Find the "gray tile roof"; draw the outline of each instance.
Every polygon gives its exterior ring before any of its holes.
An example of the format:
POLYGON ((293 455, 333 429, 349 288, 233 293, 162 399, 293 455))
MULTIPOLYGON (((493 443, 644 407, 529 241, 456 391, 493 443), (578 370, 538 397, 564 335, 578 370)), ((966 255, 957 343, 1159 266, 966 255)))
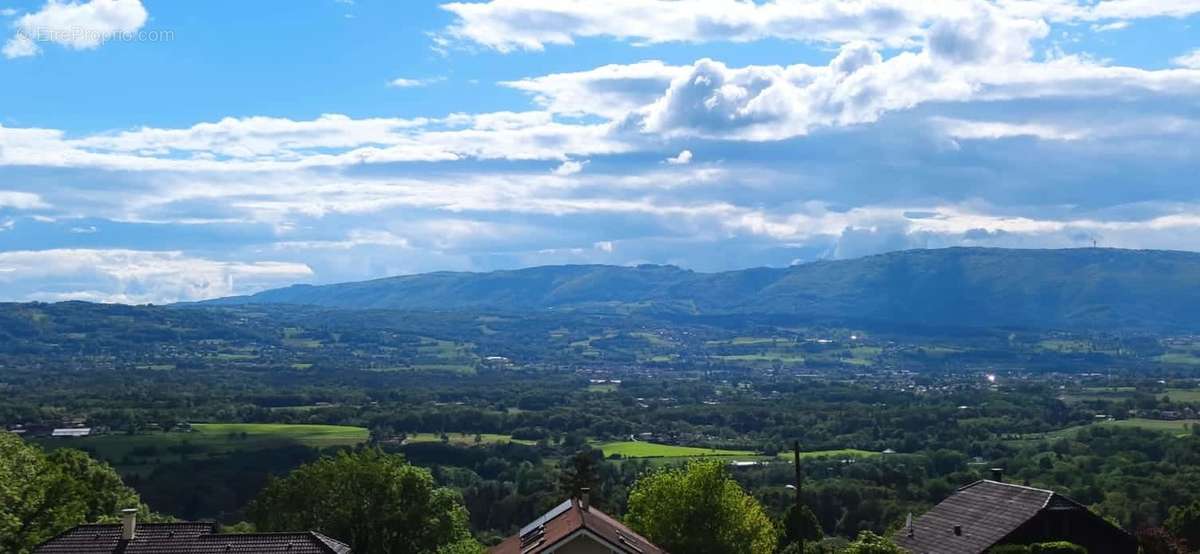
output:
POLYGON ((961 488, 954 494, 914 521, 912 537, 902 528, 895 537, 899 545, 915 554, 972 554, 984 552, 1036 515, 1052 501, 1075 503, 1051 491, 987 480, 982 480, 961 488), (955 526, 961 527, 961 536, 955 533, 955 526))
POLYGON ((337 554, 351 554, 351 549, 347 545, 315 532, 226 534, 217 534, 212 523, 146 523, 137 525, 135 538, 130 541, 121 541, 121 524, 93 524, 77 526, 36 547, 33 554, 337 554))

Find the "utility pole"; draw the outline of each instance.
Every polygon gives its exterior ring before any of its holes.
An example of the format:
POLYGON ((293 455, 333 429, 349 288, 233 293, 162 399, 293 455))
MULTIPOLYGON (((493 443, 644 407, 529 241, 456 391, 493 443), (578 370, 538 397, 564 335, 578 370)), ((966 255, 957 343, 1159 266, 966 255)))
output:
POLYGON ((801 492, 802 482, 802 471, 800 465, 800 448, 799 441, 795 441, 793 446, 795 471, 795 503, 798 509, 802 502, 801 492))
MULTIPOLYGON (((797 519, 802 516, 802 471, 800 463, 800 444, 798 440, 793 445, 794 456, 795 482, 795 507, 797 519)), ((799 538, 800 554, 804 554, 805 550, 805 539, 802 532, 799 538)))

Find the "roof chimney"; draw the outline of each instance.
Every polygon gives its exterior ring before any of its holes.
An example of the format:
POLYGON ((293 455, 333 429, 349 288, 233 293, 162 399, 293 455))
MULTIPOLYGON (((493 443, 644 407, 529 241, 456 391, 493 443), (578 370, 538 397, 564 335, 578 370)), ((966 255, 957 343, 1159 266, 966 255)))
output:
POLYGON ((590 488, 586 487, 580 488, 580 508, 585 511, 589 510, 590 506, 590 488))
POLYGON ((121 511, 122 529, 122 540, 128 541, 135 539, 137 508, 128 508, 121 511))
POLYGON ((960 525, 954 525, 953 529, 955 536, 962 536, 963 532, 962 526, 960 525))
POLYGON ((998 482, 1003 482, 1003 468, 994 467, 996 468, 991 468, 991 480, 998 482))

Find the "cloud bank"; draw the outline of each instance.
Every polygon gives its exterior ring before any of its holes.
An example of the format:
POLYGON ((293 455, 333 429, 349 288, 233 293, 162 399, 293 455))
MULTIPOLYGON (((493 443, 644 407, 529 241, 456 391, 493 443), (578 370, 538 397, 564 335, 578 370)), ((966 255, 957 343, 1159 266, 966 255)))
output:
MULTIPOLYGON (((895 249, 962 245, 1024 247, 1104 246, 1197 249, 1200 198, 1191 179, 1200 169, 1200 70, 1193 50, 1174 52, 1151 65, 1126 64, 1060 48, 1064 33, 1120 33, 1154 18, 1189 18, 1198 12, 1196 2, 1013 0, 951 2, 659 0, 575 1, 495 0, 442 5, 455 21, 434 38, 441 46, 466 45, 502 60, 588 41, 624 41, 646 56, 493 83, 520 101, 494 111, 463 110, 409 117, 242 115, 186 124, 81 132, 30 125, 0 125, 0 283, 8 299, 164 302, 244 293, 297 281, 333 282, 433 270, 479 270, 559 263, 670 263, 706 271, 855 256, 895 249), (730 63, 696 45, 773 42, 810 47, 808 61, 770 64, 730 63), (683 45, 698 55, 656 60, 654 45, 683 45)), ((26 25, 100 25, 117 31, 143 27, 146 14, 139 2, 51 3, 17 19, 6 50, 23 56, 26 25)), ((406 96, 427 93, 431 80, 408 77, 389 82, 406 96)), ((64 42, 66 48, 95 48, 101 43, 64 42)))

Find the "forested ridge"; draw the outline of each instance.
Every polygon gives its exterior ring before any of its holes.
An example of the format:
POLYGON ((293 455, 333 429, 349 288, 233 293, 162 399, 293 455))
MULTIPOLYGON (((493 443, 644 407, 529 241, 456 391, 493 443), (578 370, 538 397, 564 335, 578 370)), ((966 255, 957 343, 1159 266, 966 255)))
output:
POLYGON ((550 266, 485 273, 441 272, 321 286, 300 285, 210 302, 223 305, 269 303, 300 304, 342 308, 530 311, 564 309, 661 314, 785 314, 826 321, 912 323, 935 326, 1028 326, 1040 328, 1151 329, 1200 329, 1200 254, 1187 252, 1109 249, 1025 250, 985 248, 951 248, 895 252, 855 259, 804 263, 785 268, 760 268, 704 274, 671 266, 550 266))

